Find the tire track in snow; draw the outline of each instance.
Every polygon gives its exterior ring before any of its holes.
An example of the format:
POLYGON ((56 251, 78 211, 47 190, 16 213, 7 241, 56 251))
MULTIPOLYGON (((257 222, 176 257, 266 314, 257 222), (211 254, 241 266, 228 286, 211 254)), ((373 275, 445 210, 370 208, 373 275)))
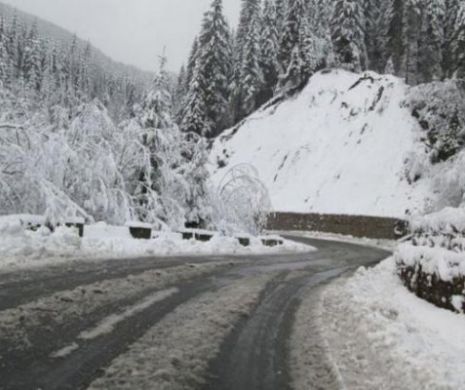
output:
MULTIPOLYGON (((181 303, 205 289, 212 288, 209 278, 217 272, 225 269, 225 265, 210 264, 201 266, 187 266, 170 269, 163 272, 153 271, 136 276, 115 281, 107 281, 87 286, 91 290, 98 289, 94 302, 81 293, 82 287, 68 292, 58 294, 21 307, 0 312, 0 389, 15 389, 40 388, 39 381, 48 372, 53 372, 68 367, 69 374, 86 363, 87 355, 96 356, 110 354, 109 362, 115 353, 137 339, 143 329, 150 326, 181 303), (181 285, 179 292, 161 302, 147 302, 142 311, 136 313, 130 317, 118 322, 112 334, 104 335, 98 340, 81 340, 77 347, 73 344, 80 333, 93 326, 97 325, 106 317, 121 313, 121 308, 135 304, 160 290, 175 285, 181 285), (57 362, 50 356, 54 351, 58 355, 68 356, 65 352, 75 352, 80 358, 70 359, 75 362, 71 365, 65 362, 57 362), (93 344, 99 345, 102 351, 94 350, 93 344), (29 373, 28 378, 24 378, 24 372, 29 373), (116 346, 109 349, 107 343, 116 346), (131 329, 130 323, 134 323, 134 329, 131 329)), ((90 371, 91 375, 95 375, 95 369, 101 366, 98 358, 90 371)), ((50 384, 42 388, 52 388, 50 384)))

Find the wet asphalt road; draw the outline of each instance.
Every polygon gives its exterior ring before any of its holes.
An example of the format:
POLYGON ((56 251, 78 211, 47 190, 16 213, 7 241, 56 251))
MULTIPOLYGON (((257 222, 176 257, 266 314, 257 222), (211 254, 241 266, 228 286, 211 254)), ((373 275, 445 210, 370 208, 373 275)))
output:
POLYGON ((302 254, 285 254, 270 256, 232 256, 188 257, 101 261, 94 263, 74 263, 70 266, 60 266, 11 274, 0 274, 0 389, 61 389, 85 389, 96 379, 104 375, 104 370, 114 359, 122 354, 149 329, 182 304, 186 304, 207 292, 213 292, 232 283, 239 283, 242 279, 269 273, 273 277, 261 293, 259 301, 253 311, 235 324, 233 330, 223 341, 218 356, 209 362, 209 369, 205 376, 204 390, 280 390, 291 389, 290 371, 288 365, 288 341, 292 331, 293 319, 303 292, 328 282, 341 275, 352 272, 360 266, 372 266, 390 254, 382 250, 352 244, 295 237, 293 239, 316 247, 319 251, 302 254), (59 359, 53 356, 54 352, 73 344, 81 333, 92 326, 155 293, 163 288, 175 288, 175 293, 119 320, 112 331, 90 340, 80 340, 78 349, 65 354, 59 359), (129 295, 121 294, 125 280, 138 280, 148 273, 161 273, 181 268, 186 275, 171 279, 164 285, 137 283, 129 295), (92 290, 92 309, 82 310, 87 300, 68 294, 81 288, 83 296, 92 290), (189 275, 185 269, 202 269, 206 267, 204 271, 189 275), (60 316, 64 304, 70 314, 60 316), (100 291, 103 282, 110 287, 100 291), (48 299, 53 294, 54 300, 48 299))

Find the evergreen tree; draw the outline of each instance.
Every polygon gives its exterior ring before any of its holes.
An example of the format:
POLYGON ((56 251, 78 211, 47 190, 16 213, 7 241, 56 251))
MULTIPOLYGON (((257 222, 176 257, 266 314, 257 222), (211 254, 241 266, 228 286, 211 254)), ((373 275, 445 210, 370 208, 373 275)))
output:
POLYGON ((273 0, 265 0, 260 30, 261 31, 260 40, 260 54, 259 61, 261 72, 263 79, 262 89, 259 98, 259 103, 263 103, 272 97, 278 81, 279 71, 278 52, 279 48, 278 21, 276 6, 273 0))
POLYGON ((9 61, 10 63, 9 56, 7 50, 7 39, 5 29, 4 20, 2 16, 0 16, 0 80, 1 86, 5 86, 9 84, 9 61))
POLYGON ((223 9, 222 0, 213 0, 210 10, 205 14, 202 26, 201 34, 199 40, 199 46, 201 49, 199 55, 199 70, 202 74, 203 80, 208 80, 208 84, 204 85, 205 89, 204 96, 207 109, 207 115, 212 126, 212 130, 209 135, 216 136, 230 124, 229 105, 229 84, 231 76, 231 64, 232 56, 230 44, 231 41, 229 28, 223 14, 223 9))
POLYGON ((419 0, 406 0, 405 9, 404 35, 406 51, 404 59, 405 77, 406 82, 411 85, 416 85, 419 81, 418 69, 419 65, 419 46, 421 23, 421 4, 419 0))
POLYGON ((289 0, 272 0, 270 1, 274 1, 274 6, 276 14, 276 22, 275 26, 277 30, 279 37, 282 33, 284 23, 287 13, 287 1, 289 0))
POLYGON ((336 0, 331 23, 332 27, 332 37, 337 63, 344 68, 357 72, 366 69, 367 62, 366 53, 364 27, 364 16, 360 4, 360 0, 336 0))
POLYGON ((419 50, 419 59, 418 63, 419 69, 419 82, 428 82, 432 80, 438 80, 442 78, 442 47, 444 40, 443 20, 445 15, 444 0, 425 0, 423 11, 419 50))
POLYGON ((249 24, 249 30, 245 42, 241 75, 241 85, 240 83, 242 101, 241 114, 243 115, 247 115, 253 112, 259 105, 259 95, 262 85, 262 76, 259 61, 259 27, 258 12, 252 18, 249 24))
POLYGON ((389 26, 389 17, 385 17, 391 13, 393 0, 365 0, 364 3, 365 27, 365 42, 367 50, 368 66, 371 69, 381 73, 384 71, 388 60, 387 45, 389 26))
POLYGON ((175 117, 178 122, 182 120, 182 112, 188 91, 186 79, 187 76, 185 66, 183 65, 180 70, 178 75, 175 89, 174 94, 174 105, 175 103, 174 111, 175 117))
POLYGON ((404 6, 405 0, 393 0, 392 4, 390 4, 390 9, 388 10, 387 17, 390 22, 388 32, 388 40, 387 45, 388 57, 393 64, 394 74, 403 77, 405 76, 405 66, 404 59, 406 51, 405 29, 404 6))
POLYGON ((206 89, 206 81, 203 77, 203 73, 201 67, 201 63, 200 59, 197 59, 197 63, 194 70, 189 89, 186 107, 183 112, 183 117, 181 125, 181 130, 184 132, 192 132, 204 136, 211 136, 213 126, 208 115, 208 109, 206 105, 205 93, 206 89))
MULTIPOLYGON (((289 0, 288 4, 288 8, 284 22, 280 43, 279 54, 278 58, 280 65, 280 70, 282 74, 285 74, 288 70, 289 65, 291 61, 292 54, 297 46, 297 50, 303 51, 301 37, 302 39, 302 32, 307 15, 306 0, 289 0)), ((298 55, 302 57, 301 54, 298 55)))
POLYGON ((36 21, 32 27, 27 38, 24 49, 23 64, 23 73, 26 86, 31 93, 39 92, 41 87, 42 71, 42 64, 41 43, 39 42, 36 21))
MULTIPOLYGON (((246 104, 244 103, 245 95, 250 94, 246 99, 251 100, 250 92, 252 89, 257 93, 257 87, 255 84, 251 86, 245 84, 244 74, 249 66, 251 72, 256 73, 254 68, 259 56, 259 51, 256 43, 259 26, 257 23, 260 12, 260 0, 241 0, 241 10, 239 23, 233 46, 233 57, 232 82, 231 86, 234 91, 230 97, 231 103, 233 121, 236 122, 242 119, 250 110, 245 109, 246 104)), ((248 77, 256 78, 249 74, 248 77)))
POLYGON ((198 38, 195 38, 192 46, 190 54, 188 60, 186 70, 185 80, 185 84, 184 89, 188 90, 190 85, 199 54, 199 45, 198 38))
POLYGON ((236 43, 235 50, 238 55, 237 61, 238 59, 239 68, 241 67, 244 49, 251 24, 256 22, 256 18, 260 11, 260 0, 241 0, 241 10, 239 23, 236 36, 235 45, 236 43))
POLYGON ((154 79, 152 87, 145 98, 142 107, 141 116, 139 120, 143 130, 142 141, 147 154, 147 162, 139 173, 139 184, 135 191, 136 203, 139 205, 138 210, 138 217, 145 222, 155 222, 156 218, 164 219, 159 203, 160 199, 160 195, 165 184, 162 169, 165 162, 163 158, 165 145, 163 141, 164 133, 169 131, 175 127, 171 114, 172 105, 172 100, 169 90, 169 85, 168 76, 165 69, 166 62, 166 58, 161 57, 159 70, 154 79))
POLYGON ((459 68, 464 66, 465 56, 465 6, 462 0, 444 0, 443 38, 442 49, 442 67, 445 77, 453 77, 459 68))

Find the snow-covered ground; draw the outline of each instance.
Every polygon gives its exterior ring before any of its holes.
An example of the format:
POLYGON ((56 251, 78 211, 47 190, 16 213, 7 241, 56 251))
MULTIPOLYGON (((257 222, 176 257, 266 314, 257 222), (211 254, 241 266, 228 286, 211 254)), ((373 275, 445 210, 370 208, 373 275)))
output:
MULTIPOLYGON (((322 344, 329 357, 327 364, 329 373, 328 377, 342 388, 355 389, 462 389, 465 383, 465 316, 437 308, 411 294, 401 283, 395 272, 395 260, 391 258, 372 269, 360 269, 355 276, 337 281, 322 290, 319 303, 312 311, 311 315, 316 324, 316 330, 323 340, 322 344)), ((309 381, 310 373, 305 374, 300 368, 298 377, 301 384, 309 381)), ((305 344, 311 345, 312 339, 300 346, 305 349, 305 344)))
POLYGON ((258 170, 260 178, 269 190, 273 208, 278 211, 334 213, 402 217, 406 211, 422 211, 431 193, 429 180, 421 180, 409 185, 406 173, 411 156, 425 149, 419 141, 421 130, 405 103, 408 87, 399 78, 368 73, 363 76, 339 70, 314 74, 304 90, 298 95, 269 108, 255 112, 238 127, 228 131, 215 142, 210 159, 213 173, 213 181, 218 183, 230 168, 243 163, 251 164, 258 170))
POLYGON ((181 234, 169 232, 154 233, 152 240, 136 240, 131 237, 128 227, 112 226, 102 223, 85 226, 84 237, 80 238, 74 228, 60 227, 52 233, 46 228, 41 228, 36 232, 27 230, 21 225, 20 220, 37 220, 37 217, 25 216, 10 216, 0 218, 0 271, 64 263, 76 260, 86 260, 90 261, 98 259, 162 256, 191 255, 208 255, 227 254, 233 255, 299 252, 312 251, 312 247, 285 240, 283 245, 272 248, 264 246, 259 238, 251 238, 251 245, 247 247, 242 246, 236 238, 216 235, 208 242, 201 242, 193 240, 183 240, 181 234))

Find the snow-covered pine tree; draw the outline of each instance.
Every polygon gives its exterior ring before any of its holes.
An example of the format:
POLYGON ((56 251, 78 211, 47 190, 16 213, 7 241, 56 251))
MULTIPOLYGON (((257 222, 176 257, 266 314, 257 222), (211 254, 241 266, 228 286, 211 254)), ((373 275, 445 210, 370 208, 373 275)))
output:
POLYGON ((2 16, 0 16, 0 87, 8 85, 9 81, 9 56, 6 47, 7 40, 5 30, 4 20, 2 16))
POLYGON ((251 23, 256 17, 256 16, 260 11, 260 0, 241 0, 241 7, 240 18, 236 36, 235 41, 235 49, 234 49, 237 54, 238 67, 241 68, 242 66, 242 58, 246 41, 250 28, 251 23))
POLYGON ((186 96, 188 92, 188 88, 186 88, 186 69, 184 65, 182 65, 178 74, 174 91, 173 101, 174 103, 173 113, 174 112, 175 119, 179 124, 182 119, 182 114, 184 106, 186 100, 186 96))
POLYGON ((296 87, 300 87, 310 76, 311 64, 309 60, 313 54, 311 51, 311 44, 313 37, 309 25, 308 9, 306 0, 290 0, 288 4, 288 10, 283 28, 283 33, 281 37, 279 53, 279 60, 281 73, 279 79, 279 88, 282 90, 288 90, 296 87))
POLYGON ((414 85, 418 84, 419 78, 418 70, 419 62, 419 46, 421 23, 421 4, 420 0, 406 0, 405 8, 404 37, 406 41, 405 45, 406 49, 404 59, 405 77, 407 84, 414 85))
POLYGON ((138 217, 141 221, 148 222, 166 221, 163 208, 161 204, 161 194, 165 185, 162 170, 165 163, 163 157, 166 156, 166 143, 162 141, 165 136, 164 132, 169 132, 175 125, 171 115, 172 103, 172 99, 169 90, 168 76, 165 69, 166 59, 163 57, 160 58, 160 68, 154 79, 153 85, 151 89, 148 93, 142 105, 141 116, 139 119, 143 131, 142 138, 142 143, 146 151, 146 161, 138 174, 139 182, 134 194, 138 217))
MULTIPOLYGON (((307 13, 306 0, 289 0, 287 11, 283 26, 280 42, 279 53, 278 58, 280 66, 280 70, 282 75, 286 74, 288 70, 292 55, 296 47, 302 53, 303 49, 301 40, 302 36, 302 29, 307 17, 307 13)), ((302 57, 301 53, 298 56, 302 57)))
POLYGON ((270 0, 275 2, 274 3, 276 12, 276 24, 275 26, 278 32, 279 37, 280 36, 282 32, 283 27, 287 12, 288 0, 270 0))
POLYGON ((316 70, 335 65, 333 45, 331 38, 331 17, 333 13, 334 3, 330 0, 310 0, 308 8, 309 16, 305 34, 306 45, 308 54, 316 65, 315 71, 316 70))
POLYGON ((245 40, 241 73, 241 81, 240 85, 242 101, 241 110, 241 114, 245 116, 253 112, 259 106, 259 94, 262 87, 263 79, 259 62, 260 49, 259 44, 259 28, 260 28, 258 11, 252 17, 249 23, 249 29, 245 40))
POLYGON ((393 0, 386 15, 389 21, 389 26, 387 40, 387 56, 390 60, 393 66, 394 74, 400 77, 405 77, 406 72, 405 65, 405 57, 407 49, 407 43, 405 37, 405 10, 406 0, 393 0))
MULTIPOLYGON (((232 47, 233 62, 230 104, 234 123, 240 120, 247 114, 244 111, 244 89, 249 88, 244 82, 243 73, 245 65, 244 63, 245 59, 246 51, 250 49, 250 43, 249 34, 252 33, 254 35, 253 40, 255 40, 258 32, 254 31, 260 27, 255 24, 260 11, 260 0, 241 0, 241 10, 239 23, 232 47)), ((249 50, 248 54, 248 62, 254 57, 259 56, 259 52, 252 54, 249 50)))
POLYGON ((263 8, 263 14, 261 19, 260 52, 259 62, 263 80, 261 92, 258 98, 260 104, 270 99, 273 95, 278 81, 279 73, 278 51, 279 49, 278 20, 276 6, 274 0, 265 0, 263 8))
POLYGON ((336 0, 331 22, 332 30, 332 39, 337 63, 341 66, 352 71, 359 72, 366 69, 367 60, 364 31, 364 17, 362 8, 359 0, 336 0))
POLYGON ((191 80, 188 93, 185 107, 183 111, 183 118, 180 126, 182 131, 187 133, 190 132, 198 134, 205 137, 211 135, 212 129, 212 124, 208 116, 205 95, 206 86, 205 86, 206 82, 203 77, 203 73, 201 69, 201 65, 200 58, 198 58, 191 80))
POLYGON ((201 228, 207 228, 211 220, 212 209, 209 197, 208 183, 209 173, 207 169, 208 157, 208 153, 207 142, 205 138, 195 133, 185 133, 182 142, 181 153, 183 158, 183 162, 180 170, 187 185, 187 192, 184 200, 186 209, 185 219, 191 226, 195 226, 201 228))
POLYGON ((33 94, 40 91, 41 87, 42 73, 42 63, 41 44, 38 37, 37 24, 34 23, 28 35, 24 49, 23 66, 23 74, 27 89, 33 94))
POLYGON ((457 72, 459 68, 465 68, 465 5, 462 0, 444 0, 444 11, 445 13, 443 23, 443 36, 444 38, 442 48, 442 68, 444 73, 444 77, 453 77, 457 72))
POLYGON ((193 76, 194 70, 196 66, 197 60, 199 53, 199 45, 198 38, 196 37, 193 42, 187 63, 186 69, 185 82, 185 87, 184 85, 185 90, 189 90, 190 84, 193 76))
POLYGON ((209 136, 215 136, 230 125, 229 98, 229 85, 232 74, 231 61, 232 63, 232 51, 230 45, 231 41, 229 28, 223 13, 223 5, 222 0, 213 0, 210 10, 204 16, 201 34, 199 40, 200 53, 199 54, 199 70, 202 74, 202 78, 208 80, 208 84, 204 85, 205 89, 204 93, 207 110, 207 116, 212 126, 209 136))
POLYGON ((387 48, 387 43, 389 27, 389 17, 387 17, 392 9, 393 0, 364 0, 365 30, 365 41, 367 50, 368 64, 368 68, 380 73, 382 73, 386 67, 388 59, 387 48))
POLYGON ((419 82, 429 82, 433 80, 437 80, 442 79, 442 48, 444 40, 443 20, 445 15, 444 0, 425 0, 422 9, 422 15, 420 39, 419 44, 418 74, 419 82))

